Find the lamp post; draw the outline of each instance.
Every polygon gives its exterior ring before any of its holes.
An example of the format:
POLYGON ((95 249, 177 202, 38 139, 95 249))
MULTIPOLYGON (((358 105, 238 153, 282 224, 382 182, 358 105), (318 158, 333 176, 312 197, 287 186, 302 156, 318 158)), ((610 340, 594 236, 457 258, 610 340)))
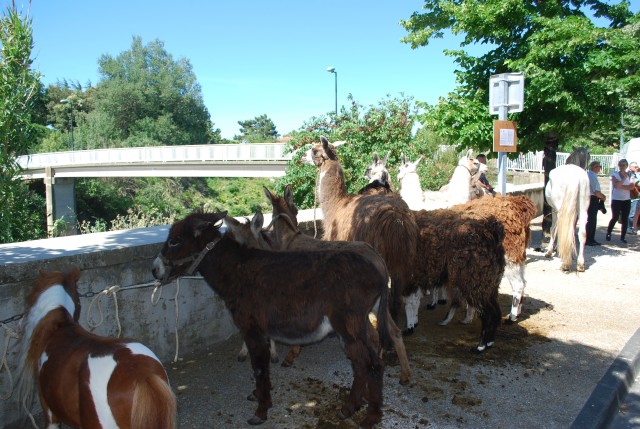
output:
POLYGON ((331 66, 326 69, 328 73, 333 73, 335 77, 335 112, 336 118, 338 114, 337 99, 337 72, 335 69, 335 67, 331 66))
POLYGON ((71 147, 71 151, 74 151, 74 144, 73 123, 73 113, 71 105, 68 99, 64 99, 60 100, 60 102, 68 106, 69 110, 69 121, 71 137, 70 145, 71 147))

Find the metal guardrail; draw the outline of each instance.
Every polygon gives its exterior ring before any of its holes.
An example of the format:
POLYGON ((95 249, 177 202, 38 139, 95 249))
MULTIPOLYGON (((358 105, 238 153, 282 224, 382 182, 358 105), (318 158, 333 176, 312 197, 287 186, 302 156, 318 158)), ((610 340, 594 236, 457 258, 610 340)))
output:
MULTIPOLYGON (((544 155, 543 151, 521 153, 518 158, 508 160, 506 169, 515 171, 544 172, 543 165, 543 159, 544 155)), ((610 170, 616 167, 619 156, 619 154, 606 155, 600 154, 591 154, 591 161, 598 160, 603 167, 601 173, 602 174, 608 175, 610 170)), ((557 152, 556 166, 564 165, 570 153, 557 152)))
POLYGON ((131 148, 120 148, 61 152, 44 153, 21 156, 17 158, 17 163, 25 170, 67 166, 144 163, 208 162, 271 161, 289 161, 291 154, 284 155, 286 143, 260 143, 256 144, 223 144, 201 145, 166 146, 131 148))

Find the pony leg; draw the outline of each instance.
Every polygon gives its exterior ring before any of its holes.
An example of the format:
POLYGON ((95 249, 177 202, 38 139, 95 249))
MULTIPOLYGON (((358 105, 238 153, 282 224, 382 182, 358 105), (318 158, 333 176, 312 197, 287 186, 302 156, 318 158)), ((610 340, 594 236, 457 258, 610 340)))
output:
POLYGON ((405 335, 409 335, 413 333, 414 329, 418 322, 418 315, 421 297, 422 297, 422 292, 419 288, 415 293, 405 298, 405 310, 407 322, 407 330, 405 331, 405 335))
POLYGON ((552 214, 552 223, 550 231, 550 239, 545 256, 547 258, 552 258, 553 256, 555 241, 557 230, 557 213, 554 211, 552 214))
POLYGON ((521 311, 524 292, 526 285, 526 281, 524 275, 525 263, 518 264, 508 261, 507 262, 505 268, 505 275, 512 288, 512 305, 508 320, 511 322, 515 322, 521 311))
MULTIPOLYGON (((586 233, 587 209, 588 205, 579 207, 578 224, 578 240, 579 242, 577 260, 577 266, 576 268, 578 272, 585 272, 585 266, 584 251, 586 240, 586 233)), ((581 202, 584 203, 584 201, 581 202)))

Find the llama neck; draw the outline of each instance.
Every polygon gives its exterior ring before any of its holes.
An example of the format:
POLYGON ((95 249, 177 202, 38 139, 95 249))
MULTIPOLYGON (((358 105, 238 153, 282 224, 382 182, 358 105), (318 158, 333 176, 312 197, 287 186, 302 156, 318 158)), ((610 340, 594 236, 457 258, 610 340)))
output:
POLYGON ((457 166, 449 183, 447 191, 452 199, 457 203, 467 202, 469 199, 471 180, 472 177, 468 169, 462 166, 457 166))
POLYGON ((411 210, 418 210, 423 208, 423 193, 420 186, 420 183, 418 174, 414 172, 410 172, 405 174, 400 181, 400 193, 401 197, 407 204, 411 210))
POLYGON ((336 209, 341 200, 347 197, 346 186, 344 178, 344 174, 339 162, 332 160, 327 160, 321 167, 319 173, 320 174, 318 186, 318 197, 319 203, 325 217, 330 216, 336 209))

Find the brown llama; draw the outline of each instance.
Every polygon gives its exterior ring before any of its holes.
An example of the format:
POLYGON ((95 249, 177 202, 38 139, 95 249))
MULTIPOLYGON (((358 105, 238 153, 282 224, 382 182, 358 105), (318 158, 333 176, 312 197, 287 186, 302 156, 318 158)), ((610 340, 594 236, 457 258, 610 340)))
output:
POLYGON ((339 413, 344 419, 352 416, 367 402, 367 411, 359 427, 372 428, 382 420, 384 363, 381 357, 381 347, 393 347, 385 315, 388 311, 388 275, 379 273, 371 261, 352 251, 271 251, 249 246, 255 239, 250 223, 242 224, 231 218, 226 219, 227 229, 221 232, 220 223, 227 215, 223 213, 193 213, 173 224, 160 253, 153 263, 153 276, 165 284, 180 276, 199 271, 209 285, 224 302, 248 347, 256 388, 250 396, 258 401, 258 406, 249 423, 255 425, 267 421, 268 409, 272 406, 269 353, 269 338, 289 344, 313 343, 321 340, 333 331, 339 336, 352 366, 353 380, 350 392, 339 413), (369 320, 369 313, 377 310, 377 334, 369 320))
POLYGON ((407 296, 407 308, 408 328, 412 329, 417 323, 421 295, 428 290, 437 286, 444 286, 452 300, 450 312, 459 306, 465 304, 476 309, 480 314, 482 325, 479 345, 473 350, 480 352, 494 344, 496 331, 501 319, 501 312, 498 300, 498 290, 505 266, 505 252, 502 244, 504 237, 504 227, 495 217, 490 216, 485 219, 477 219, 460 211, 448 209, 415 211, 415 218, 420 231, 415 280, 405 292, 407 296))
POLYGON ((498 194, 494 197, 484 197, 451 207, 452 210, 463 212, 465 216, 480 219, 488 219, 491 215, 503 224, 505 232, 504 244, 506 264, 504 275, 511 285, 513 295, 511 309, 508 319, 510 323, 516 321, 521 312, 526 284, 525 274, 526 258, 526 250, 531 237, 530 224, 537 213, 537 208, 528 196, 520 195, 512 195, 502 196, 498 194))
POLYGON ((417 245, 418 229, 412 213, 407 205, 396 193, 355 195, 347 193, 343 170, 338 159, 334 145, 330 144, 326 138, 322 136, 320 144, 316 144, 305 156, 305 161, 318 166, 318 200, 323 213, 323 240, 336 241, 363 241, 369 243, 383 258, 387 266, 392 281, 390 309, 393 318, 397 323, 403 308, 403 290, 412 277, 417 245))
MULTIPOLYGON (((357 241, 333 241, 317 240, 299 231, 297 218, 298 210, 293 200, 293 193, 291 185, 286 185, 283 196, 278 196, 265 187, 263 192, 273 207, 271 225, 272 231, 262 231, 262 217, 256 214, 257 224, 253 225, 252 230, 257 232, 257 238, 269 248, 280 251, 293 250, 347 250, 355 252, 370 260, 380 272, 387 273, 386 264, 380 255, 368 243, 357 241)), ((405 384, 409 382, 411 373, 400 329, 396 325, 387 311, 388 322, 392 341, 401 366, 400 383, 405 384)), ((300 352, 300 346, 293 346, 283 361, 282 366, 290 366, 300 352)))

